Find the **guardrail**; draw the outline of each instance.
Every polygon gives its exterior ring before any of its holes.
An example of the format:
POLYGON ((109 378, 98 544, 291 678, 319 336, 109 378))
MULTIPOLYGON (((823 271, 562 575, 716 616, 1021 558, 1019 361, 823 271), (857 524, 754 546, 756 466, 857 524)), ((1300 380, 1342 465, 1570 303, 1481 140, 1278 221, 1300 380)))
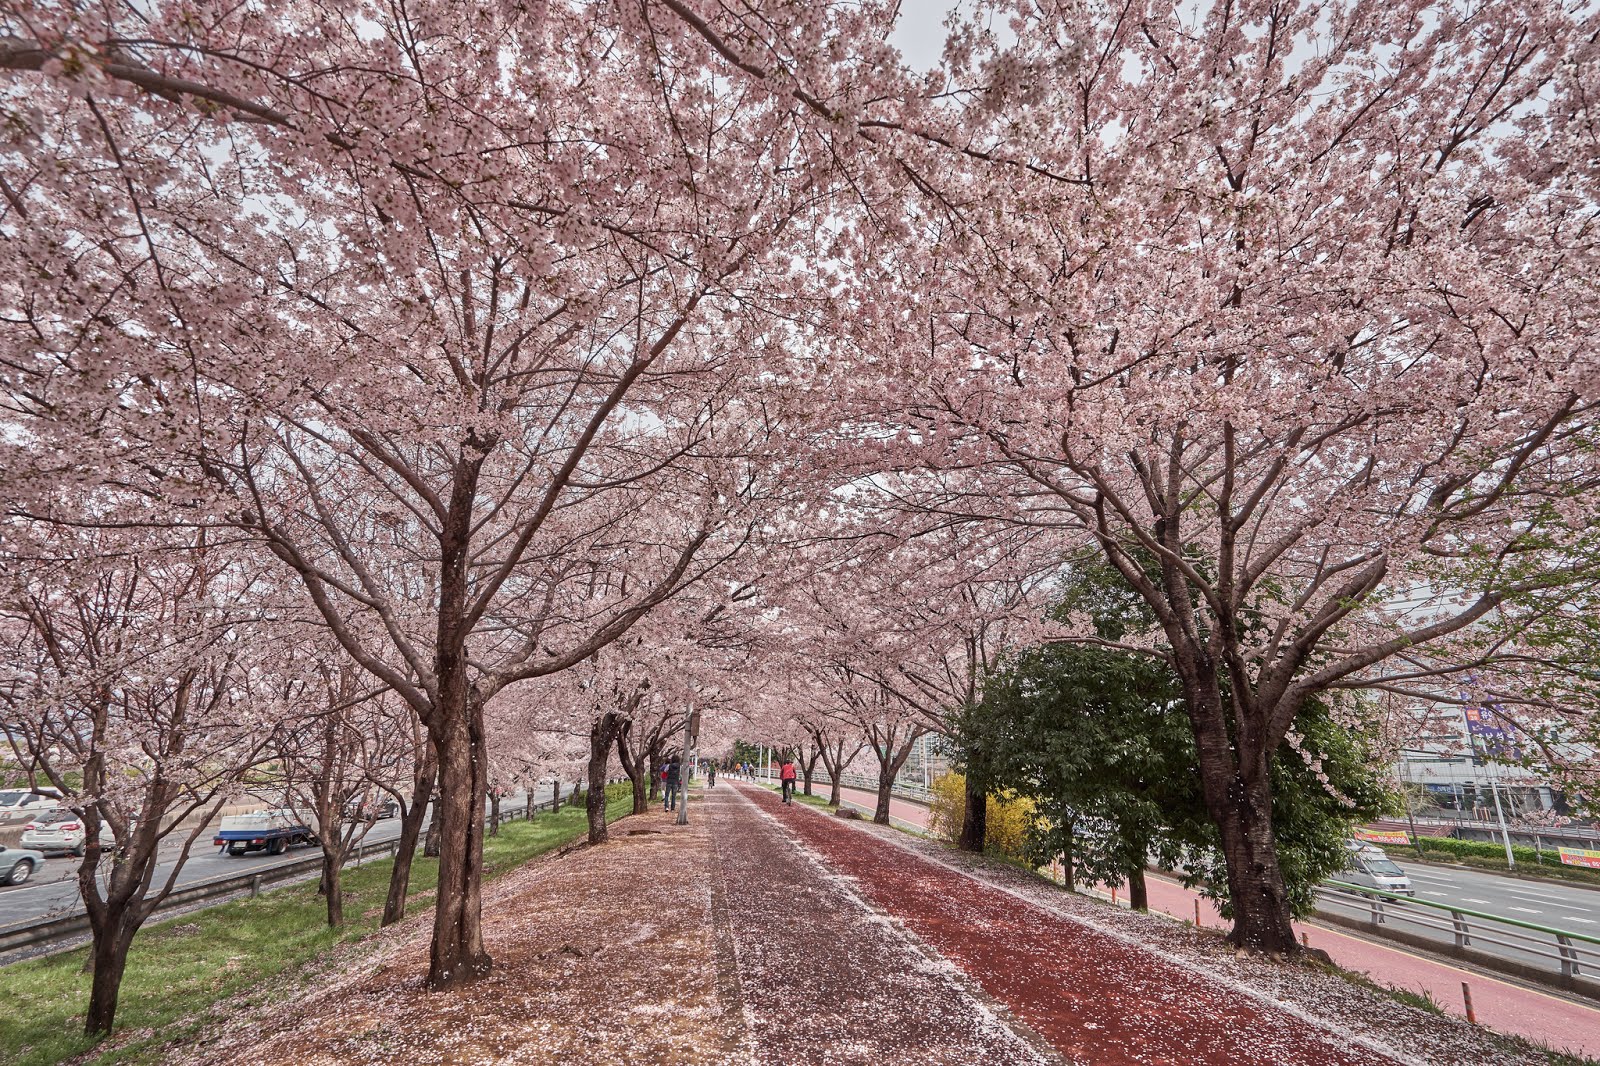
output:
MULTIPOLYGON (((152 916, 207 900, 248 891, 253 898, 265 886, 320 873, 323 858, 320 853, 310 857, 273 865, 259 871, 210 879, 176 888, 152 911, 152 916)), ((86 913, 78 912, 57 917, 0 927, 0 956, 19 949, 71 938, 90 932, 90 924, 86 913)), ((346 857, 344 865, 358 865, 367 857, 380 854, 392 856, 398 851, 398 839, 356 845, 346 857)), ((525 817, 526 805, 520 803, 501 811, 499 819, 491 824, 500 825, 525 817)), ((551 808, 553 800, 548 799, 533 805, 535 811, 551 808)), ((486 822, 492 820, 486 811, 486 822)))
POLYGON ((1386 928, 1381 933, 1426 947, 1439 948, 1494 968, 1516 971, 1533 970, 1528 976, 1545 980, 1557 973, 1571 987, 1581 978, 1600 980, 1600 936, 1564 930, 1462 907, 1330 880, 1315 888, 1319 901, 1365 913, 1361 920, 1319 909, 1322 916, 1342 918, 1348 924, 1373 926, 1407 925, 1448 935, 1449 943, 1441 943, 1436 937, 1386 928), (1480 950, 1480 945, 1495 945, 1533 956, 1540 961, 1535 967, 1480 950))
MULTIPOLYGON (((898 782, 891 789, 893 795, 925 804, 930 803, 932 799, 931 790, 915 785, 903 785, 898 782)), ((849 787, 876 794, 878 786, 876 779, 867 775, 846 774, 841 776, 840 782, 842 787, 849 787)), ((813 788, 817 784, 831 785, 832 780, 830 775, 821 772, 813 774, 813 788)))

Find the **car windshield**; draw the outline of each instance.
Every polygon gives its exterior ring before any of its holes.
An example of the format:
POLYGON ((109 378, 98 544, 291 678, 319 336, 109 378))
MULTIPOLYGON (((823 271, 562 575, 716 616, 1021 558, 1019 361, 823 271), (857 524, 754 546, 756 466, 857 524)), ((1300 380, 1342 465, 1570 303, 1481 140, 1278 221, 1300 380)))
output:
POLYGON ((0 793, 0 807, 9 807, 16 806, 27 793, 18 791, 5 791, 0 793))
POLYGON ((1387 859, 1367 859, 1367 865, 1371 873, 1382 876, 1395 877, 1405 876, 1403 870, 1395 863, 1387 859))

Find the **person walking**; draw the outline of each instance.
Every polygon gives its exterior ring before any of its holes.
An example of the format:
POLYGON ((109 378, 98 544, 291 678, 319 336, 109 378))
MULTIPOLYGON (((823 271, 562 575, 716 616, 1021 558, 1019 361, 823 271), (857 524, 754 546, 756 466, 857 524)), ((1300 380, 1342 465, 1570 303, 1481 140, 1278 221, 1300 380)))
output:
POLYGON ((717 768, 715 762, 708 762, 707 766, 708 788, 714 788, 716 782, 717 768))
POLYGON ((784 756, 779 772, 783 799, 784 804, 791 804, 795 788, 796 774, 796 768, 791 758, 784 756))
POLYGON ((665 769, 665 810, 671 811, 676 809, 677 797, 680 781, 680 766, 677 758, 672 758, 665 769))

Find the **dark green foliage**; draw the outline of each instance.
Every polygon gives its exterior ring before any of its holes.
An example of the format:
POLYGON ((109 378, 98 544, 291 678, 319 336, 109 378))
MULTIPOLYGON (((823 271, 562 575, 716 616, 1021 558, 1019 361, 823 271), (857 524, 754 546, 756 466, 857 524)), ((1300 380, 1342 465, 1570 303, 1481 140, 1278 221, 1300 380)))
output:
MULTIPOLYGON (((1042 864, 1063 856, 1076 879, 1119 885, 1135 878, 1149 860, 1182 871, 1218 898, 1227 913, 1226 880, 1217 831, 1203 804, 1193 735, 1176 675, 1159 656, 1100 645, 1063 643, 1029 650, 1015 658, 987 682, 980 705, 964 710, 954 722, 963 749, 980 753, 964 767, 988 790, 1011 790, 1034 799, 1041 821, 1032 834, 1030 857, 1042 864)), ((1312 886, 1342 866, 1351 824, 1383 814, 1391 805, 1360 732, 1334 721, 1325 703, 1310 701, 1294 723, 1301 751, 1286 744, 1273 756, 1273 819, 1280 860, 1295 913, 1310 911, 1312 886)), ((1088 612, 1103 642, 1115 643, 1152 628, 1144 607, 1118 575, 1103 568, 1083 567, 1066 587, 1060 613, 1088 612)))

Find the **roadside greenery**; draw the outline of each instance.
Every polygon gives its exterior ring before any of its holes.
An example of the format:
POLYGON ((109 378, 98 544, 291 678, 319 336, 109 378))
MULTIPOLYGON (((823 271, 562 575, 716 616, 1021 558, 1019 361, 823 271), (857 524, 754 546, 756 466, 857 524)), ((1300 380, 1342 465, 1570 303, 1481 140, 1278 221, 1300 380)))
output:
MULTIPOLYGON (((986 797, 985 852, 1014 860, 1027 859, 1031 831, 1036 820, 1035 805, 1032 799, 1011 794, 991 794, 986 797)), ((966 776, 958 772, 947 772, 934 779, 930 786, 929 834, 952 844, 958 841, 961 833, 966 799, 966 776)))
MULTIPOLYGON (((1498 871, 1507 870, 1503 844, 1497 842, 1475 841, 1427 836, 1417 836, 1417 844, 1421 859, 1454 863, 1498 871)), ((1600 870, 1561 864, 1557 851, 1552 848, 1544 849, 1542 858, 1537 848, 1514 844, 1512 850, 1516 863, 1516 874, 1600 885, 1600 870)), ((1389 850, 1393 857, 1403 860, 1406 854, 1396 847, 1389 850)))
MULTIPOLYGON (((1034 648, 1013 657, 985 685, 980 702, 957 713, 952 723, 968 766, 985 790, 1029 800, 1035 816, 1027 821, 1025 851, 1035 866, 1060 861, 1069 888, 1079 881, 1128 887, 1132 906, 1145 906, 1144 869, 1151 861, 1177 872, 1220 903, 1224 915, 1233 915, 1219 831, 1201 793, 1197 751, 1178 678, 1162 658, 1127 648, 1143 640, 1154 620, 1118 574, 1103 566, 1080 566, 1065 586, 1058 612, 1092 618, 1099 643, 1060 643, 1034 648)), ((1289 736, 1270 758, 1273 834, 1292 912, 1300 916, 1313 910, 1312 887, 1343 865, 1352 824, 1382 815, 1395 805, 1376 768, 1358 703, 1339 707, 1338 717, 1323 698, 1305 702, 1289 736)))
MULTIPOLYGON (((122 987, 117 1032, 100 1042, 80 1031, 91 977, 82 972, 87 946, 5 967, 0 991, 0 1062, 21 1066, 43 1066, 72 1058, 85 1066, 118 1063, 161 1063, 168 1048, 190 1039, 208 1024, 227 1021, 222 1012, 239 1008, 238 996, 288 971, 315 965, 320 956, 340 945, 361 941, 378 930, 393 860, 385 859, 347 868, 344 875, 346 925, 330 930, 314 880, 148 925, 134 941, 122 987)), ((575 803, 554 814, 540 813, 530 822, 510 821, 483 845, 485 876, 497 876, 584 835, 587 814, 575 803)), ((437 879, 438 860, 417 856, 412 870, 410 900, 430 899, 437 879)), ((628 813, 628 784, 608 787, 608 822, 628 813)))

